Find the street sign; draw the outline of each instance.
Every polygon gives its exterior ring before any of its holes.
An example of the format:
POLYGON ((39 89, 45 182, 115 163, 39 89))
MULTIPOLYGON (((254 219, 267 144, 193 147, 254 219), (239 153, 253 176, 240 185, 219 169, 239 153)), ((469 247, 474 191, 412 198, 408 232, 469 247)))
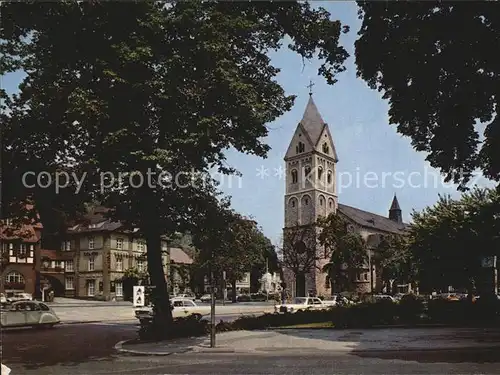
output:
POLYGON ((141 307, 145 306, 145 299, 144 286, 134 286, 133 289, 133 306, 136 307, 141 307))
POLYGON ((1 364, 1 375, 9 375, 11 371, 11 369, 3 364, 1 364))
POLYGON ((492 256, 484 256, 481 261, 483 269, 484 268, 493 268, 494 266, 494 257, 492 256))

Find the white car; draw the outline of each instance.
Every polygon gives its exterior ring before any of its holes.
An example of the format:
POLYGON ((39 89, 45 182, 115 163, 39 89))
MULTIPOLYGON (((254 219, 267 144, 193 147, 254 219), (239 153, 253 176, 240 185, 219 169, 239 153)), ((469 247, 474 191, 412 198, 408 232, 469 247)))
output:
POLYGON ((33 299, 32 294, 28 293, 15 293, 11 296, 6 298, 8 302, 27 301, 32 301, 33 299))
POLYGON ((6 306, 1 310, 0 325, 3 328, 31 326, 35 328, 40 327, 51 327, 60 323, 60 320, 51 308, 43 303, 36 301, 18 301, 6 306))
POLYGON ((287 304, 275 305, 275 313, 294 313, 298 311, 317 310, 322 310, 327 309, 334 306, 331 304, 326 304, 320 299, 316 297, 295 297, 291 304, 287 304))
MULTIPOLYGON (((190 299, 184 298, 173 298, 170 302, 173 307, 172 314, 173 318, 185 317, 191 315, 195 314, 206 315, 210 313, 210 306, 198 306, 195 302, 190 299)), ((152 307, 143 307, 135 310, 135 315, 139 320, 148 319, 152 319, 153 315, 153 311, 152 307)))

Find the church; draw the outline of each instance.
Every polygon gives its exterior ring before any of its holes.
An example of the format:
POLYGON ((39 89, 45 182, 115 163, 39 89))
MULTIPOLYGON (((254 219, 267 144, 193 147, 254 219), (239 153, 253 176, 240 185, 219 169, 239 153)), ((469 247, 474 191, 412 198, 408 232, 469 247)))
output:
MULTIPOLYGON (((284 217, 284 239, 291 238, 291 232, 295 228, 308 228, 309 234, 308 246, 313 246, 317 254, 324 252, 317 244, 317 229, 313 225, 319 217, 334 213, 340 215, 349 223, 348 230, 357 231, 367 243, 369 260, 363 269, 357 270, 349 282, 350 291, 362 293, 380 292, 383 286, 382 281, 377 275, 377 266, 371 262, 374 250, 380 241, 380 235, 395 234, 403 234, 409 225, 403 222, 401 209, 395 194, 386 217, 343 204, 338 203, 336 172, 338 159, 333 139, 328 124, 324 121, 315 104, 311 93, 302 119, 297 126, 285 156, 286 183, 284 217)), ((309 294, 320 296, 331 296, 332 292, 328 275, 322 271, 323 266, 330 261, 325 254, 316 256, 313 264, 308 264, 299 272, 285 266, 283 273, 286 286, 293 296, 305 296, 309 294)))

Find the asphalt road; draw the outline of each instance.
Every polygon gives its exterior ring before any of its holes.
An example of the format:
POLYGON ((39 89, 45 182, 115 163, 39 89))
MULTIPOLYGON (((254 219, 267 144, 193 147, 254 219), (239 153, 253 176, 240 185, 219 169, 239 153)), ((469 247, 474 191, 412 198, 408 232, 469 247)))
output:
POLYGON ((118 375, 163 374, 243 374, 383 374, 500 374, 500 354, 498 349, 465 350, 380 352, 340 354, 304 349, 264 351, 258 354, 188 353, 160 357, 148 356, 134 356, 117 353, 114 349, 115 342, 136 337, 137 323, 103 323, 64 325, 51 329, 41 330, 30 329, 2 331, 2 362, 12 369, 11 375, 61 375, 114 374, 118 375))

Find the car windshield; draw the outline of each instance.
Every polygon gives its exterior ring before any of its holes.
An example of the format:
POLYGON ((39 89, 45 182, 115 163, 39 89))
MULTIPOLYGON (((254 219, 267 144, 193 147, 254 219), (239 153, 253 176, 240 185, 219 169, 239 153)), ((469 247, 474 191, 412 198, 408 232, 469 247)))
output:
POLYGON ((293 303, 296 304, 305 304, 306 302, 306 298, 304 297, 298 297, 294 299, 293 303))

